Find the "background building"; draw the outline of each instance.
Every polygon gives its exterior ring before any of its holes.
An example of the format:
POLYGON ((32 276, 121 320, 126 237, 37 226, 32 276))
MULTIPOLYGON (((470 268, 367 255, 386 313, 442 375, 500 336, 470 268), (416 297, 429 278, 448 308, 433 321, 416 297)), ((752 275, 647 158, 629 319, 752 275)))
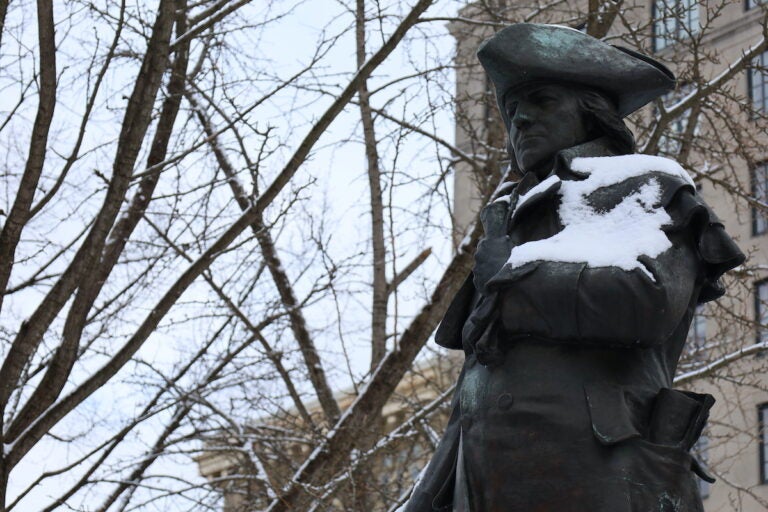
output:
MULTIPOLYGON (((447 406, 463 360, 459 353, 452 353, 448 357, 432 359, 416 367, 398 386, 392 399, 383 409, 379 426, 382 436, 376 442, 380 449, 372 448, 366 453, 359 453, 359 459, 370 463, 373 470, 361 476, 368 484, 364 487, 356 487, 353 482, 345 486, 345 491, 334 496, 329 510, 392 510, 410 494, 413 483, 429 459, 441 435, 450 411, 447 406), (413 415, 413 409, 418 409, 421 414, 413 415)), ((222 494, 224 499, 223 512, 243 512, 261 509, 268 505, 271 495, 261 482, 265 479, 277 483, 287 480, 311 452, 312 446, 289 436, 275 446, 275 432, 294 430, 295 415, 269 418, 253 426, 244 436, 210 436, 202 454, 196 458, 199 470, 222 494), (253 464, 253 460, 260 460, 261 464, 253 464), (257 479, 253 475, 264 476, 257 479)), ((354 389, 338 393, 337 399, 342 410, 347 410, 355 398, 354 389)), ((320 416, 319 404, 313 404, 312 409, 313 415, 320 416)))

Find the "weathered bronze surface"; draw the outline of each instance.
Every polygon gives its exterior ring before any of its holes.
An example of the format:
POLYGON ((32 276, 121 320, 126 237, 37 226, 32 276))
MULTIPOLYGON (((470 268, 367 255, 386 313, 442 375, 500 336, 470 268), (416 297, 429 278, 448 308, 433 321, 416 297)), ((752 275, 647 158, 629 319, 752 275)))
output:
POLYGON ((621 118, 675 86, 673 74, 650 58, 613 47, 568 28, 521 23, 504 29, 482 45, 477 54, 496 87, 500 111, 509 132, 509 150, 523 179, 507 186, 480 212, 485 232, 477 250, 474 268, 435 334, 440 345, 466 353, 449 424, 431 462, 406 507, 407 512, 447 511, 498 512, 702 512, 695 478, 711 479, 690 452, 704 427, 713 397, 672 389, 673 378, 696 305, 720 297, 724 291, 718 278, 745 258, 679 166, 667 159, 634 155, 634 141, 621 118), (615 245, 623 230, 637 229, 637 238, 649 242, 635 252, 615 245))

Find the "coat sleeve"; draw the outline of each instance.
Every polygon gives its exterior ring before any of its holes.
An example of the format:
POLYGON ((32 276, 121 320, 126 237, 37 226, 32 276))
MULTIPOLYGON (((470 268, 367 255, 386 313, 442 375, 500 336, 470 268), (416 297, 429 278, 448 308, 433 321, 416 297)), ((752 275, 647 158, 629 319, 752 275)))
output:
MULTIPOLYGON (((650 346, 662 343, 679 329, 684 329, 695 304, 715 299, 725 293, 719 277, 725 272, 744 261, 743 255, 709 208, 688 183, 671 178, 664 181, 662 203, 671 220, 663 229, 672 246, 655 257, 641 256, 642 269, 627 271, 617 267, 589 267, 585 263, 533 262, 528 274, 521 273, 522 266, 500 293, 500 318, 505 330, 512 333, 531 334, 565 342, 589 343, 622 346, 650 346)), ((607 197, 622 197, 616 194, 607 197)))
POLYGON ((715 300, 723 295, 725 291, 720 279, 723 274, 741 264, 746 260, 745 256, 733 240, 726 232, 722 223, 710 208, 698 194, 687 189, 679 191, 668 209, 673 220, 671 231, 685 231, 689 232, 694 241, 697 256, 702 266, 702 284, 698 299, 699 303, 715 300))
POLYGON ((470 312, 475 293, 475 287, 473 283, 474 275, 470 273, 455 296, 438 327, 435 334, 435 342, 439 345, 446 348, 458 350, 462 349, 462 330, 465 322, 470 312))

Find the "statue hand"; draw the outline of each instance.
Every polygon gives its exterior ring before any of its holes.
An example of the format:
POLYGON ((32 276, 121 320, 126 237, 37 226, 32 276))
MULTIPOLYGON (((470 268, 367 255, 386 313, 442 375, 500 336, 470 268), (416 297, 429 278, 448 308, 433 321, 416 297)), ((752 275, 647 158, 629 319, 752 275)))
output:
POLYGON ((506 223, 509 206, 508 202, 502 200, 498 200, 483 208, 480 214, 480 219, 483 225, 486 238, 506 237, 507 233, 506 223))
POLYGON ((506 223, 509 204, 505 201, 495 201, 481 210, 480 218, 484 228, 485 234, 479 243, 475 254, 474 279, 476 288, 482 293, 488 280, 495 275, 507 260, 511 251, 511 242, 507 232, 506 223))

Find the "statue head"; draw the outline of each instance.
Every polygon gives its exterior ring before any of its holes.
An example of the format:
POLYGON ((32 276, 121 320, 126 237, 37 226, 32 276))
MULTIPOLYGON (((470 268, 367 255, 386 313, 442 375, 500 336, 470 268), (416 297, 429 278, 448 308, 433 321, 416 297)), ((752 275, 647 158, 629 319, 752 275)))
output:
POLYGON ((478 57, 495 87, 498 106, 509 134, 508 150, 522 172, 548 172, 557 151, 604 135, 617 153, 631 153, 634 149, 634 139, 622 119, 652 100, 674 88, 675 77, 666 67, 652 59, 627 49, 610 45, 576 30, 561 26, 520 23, 504 28, 482 44, 478 51, 478 57))
POLYGON ((541 179, 551 170, 555 157, 559 151, 603 136, 617 154, 630 154, 635 150, 634 137, 623 121, 613 101, 599 90, 585 87, 575 84, 540 81, 527 83, 510 90, 504 95, 502 105, 507 123, 508 138, 507 147, 520 172, 536 172, 541 179))

